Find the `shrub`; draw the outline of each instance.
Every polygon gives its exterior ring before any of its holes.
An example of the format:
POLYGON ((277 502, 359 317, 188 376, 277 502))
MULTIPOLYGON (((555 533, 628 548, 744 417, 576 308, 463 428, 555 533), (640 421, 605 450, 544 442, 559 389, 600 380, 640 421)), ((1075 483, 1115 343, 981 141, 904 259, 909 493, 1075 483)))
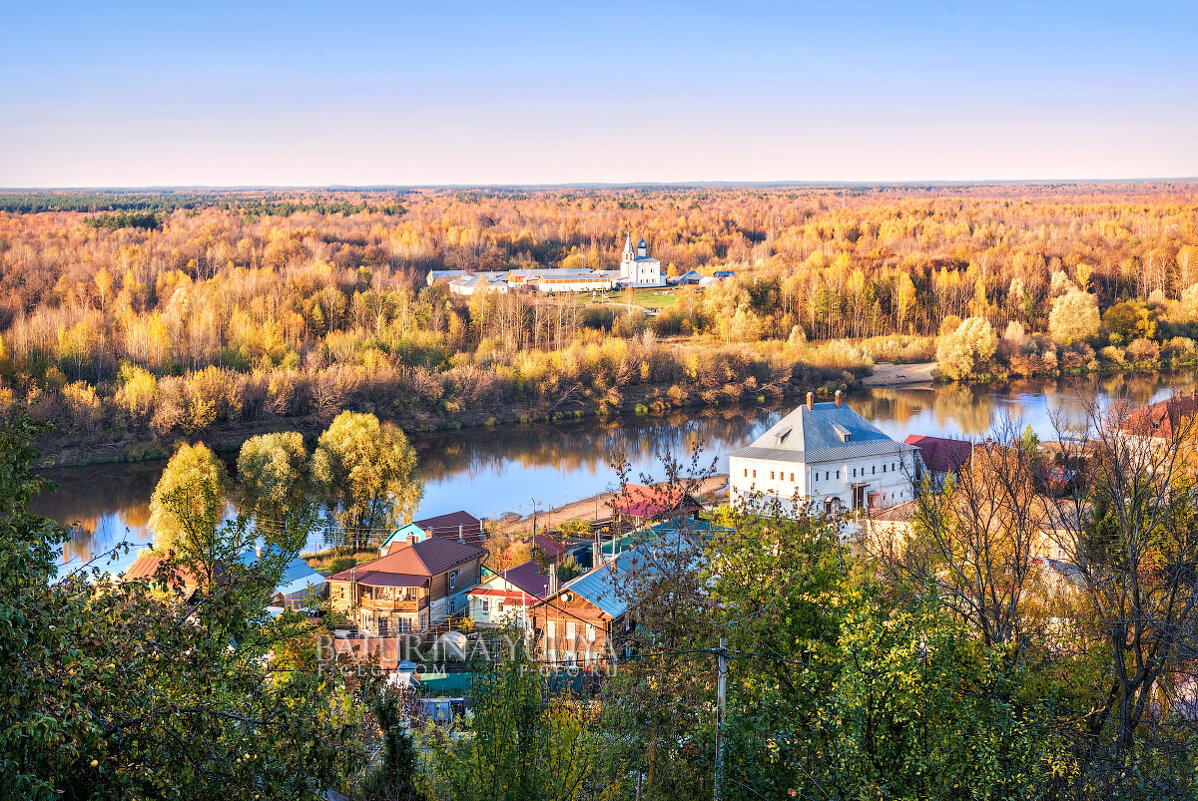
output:
POLYGON ((345 555, 337 557, 330 561, 327 568, 330 575, 334 575, 357 565, 357 559, 352 556, 345 555))
POLYGON ((1127 355, 1135 362, 1145 362, 1158 360, 1160 355, 1160 348, 1156 343, 1148 339, 1142 338, 1137 338, 1130 343, 1127 349, 1127 355))
POLYGON ((1093 296, 1080 290, 1074 289, 1055 299, 1050 313, 1048 331, 1054 341, 1066 344, 1089 339, 1097 335, 1100 325, 1100 316, 1093 296))
POLYGON ((1123 365, 1125 362, 1125 354, 1124 350, 1113 345, 1109 345, 1101 349, 1100 354, 1104 360, 1117 365, 1123 365))
POLYGON ((996 351, 998 340, 989 321, 979 317, 971 317, 962 322, 955 330, 941 338, 936 354, 941 373, 951 379, 958 380, 974 372, 977 367, 989 361, 996 351))

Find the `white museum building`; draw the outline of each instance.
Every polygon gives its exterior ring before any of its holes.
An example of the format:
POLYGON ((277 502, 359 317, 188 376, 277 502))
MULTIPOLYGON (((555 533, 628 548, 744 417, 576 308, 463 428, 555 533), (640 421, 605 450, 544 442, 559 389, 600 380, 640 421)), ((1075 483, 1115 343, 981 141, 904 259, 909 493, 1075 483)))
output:
POLYGON ((914 499, 916 447, 895 441, 846 405, 839 390, 834 402, 815 403, 813 394, 808 392, 806 403, 783 418, 751 444, 729 454, 731 501, 751 501, 757 497, 806 500, 825 510, 880 510, 914 499))

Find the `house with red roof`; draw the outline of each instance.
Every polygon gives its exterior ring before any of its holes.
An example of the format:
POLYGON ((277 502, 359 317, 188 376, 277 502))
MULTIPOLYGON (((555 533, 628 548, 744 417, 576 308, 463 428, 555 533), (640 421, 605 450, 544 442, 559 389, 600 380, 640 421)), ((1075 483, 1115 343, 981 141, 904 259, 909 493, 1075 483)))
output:
POLYGON ((361 631, 371 636, 386 637, 425 631, 451 618, 469 614, 468 591, 479 583, 484 549, 469 543, 433 536, 416 543, 395 543, 386 555, 328 577, 331 608, 349 616, 361 631))
POLYGON ((1122 419, 1119 427, 1124 436, 1153 440, 1164 441, 1176 435, 1179 428, 1198 416, 1198 393, 1187 395, 1176 394, 1169 398, 1149 405, 1133 411, 1122 419))
POLYGON ((530 561, 489 576, 468 593, 471 617, 477 626, 486 627, 502 625, 514 622, 523 627, 528 623, 527 609, 548 595, 550 586, 550 579, 540 571, 535 561, 530 561))
POLYGON ((670 519, 683 515, 695 513, 703 508, 702 503, 680 487, 662 483, 650 486, 641 484, 627 483, 608 503, 615 515, 628 521, 637 527, 653 521, 670 519))

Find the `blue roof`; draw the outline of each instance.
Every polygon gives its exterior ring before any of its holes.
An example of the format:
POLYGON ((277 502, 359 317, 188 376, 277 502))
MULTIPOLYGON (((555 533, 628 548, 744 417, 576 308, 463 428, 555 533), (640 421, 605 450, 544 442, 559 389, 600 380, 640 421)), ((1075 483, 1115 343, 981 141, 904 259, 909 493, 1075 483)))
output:
MULTIPOLYGON (((624 614, 628 608, 628 600, 617 593, 617 578, 627 570, 633 569, 640 570, 642 575, 652 575, 660 569, 651 561, 644 558, 642 550, 653 547, 654 529, 659 533, 670 529, 670 524, 662 524, 664 528, 655 527, 641 531, 648 537, 632 549, 619 553, 612 559, 563 585, 559 592, 571 591, 590 603, 612 619, 624 614)), ((704 530, 713 530, 720 527, 710 527, 704 530)))
POLYGON ((633 551, 625 551, 611 561, 604 563, 585 574, 572 580, 561 587, 561 592, 572 591, 611 618, 620 617, 627 609, 627 601, 616 594, 616 577, 629 567, 630 563, 634 561, 632 557, 633 551))
MULTIPOLYGON (((303 591, 312 587, 319 587, 325 584, 326 580, 324 576, 317 572, 301 557, 295 557, 285 565, 277 585, 274 590, 274 594, 281 593, 285 595, 303 591)), ((256 552, 242 552, 240 559, 247 565, 252 564, 257 558, 256 552)))
POLYGON ((286 565, 275 592, 286 595, 325 585, 325 577, 310 567, 304 559, 297 557, 286 565))

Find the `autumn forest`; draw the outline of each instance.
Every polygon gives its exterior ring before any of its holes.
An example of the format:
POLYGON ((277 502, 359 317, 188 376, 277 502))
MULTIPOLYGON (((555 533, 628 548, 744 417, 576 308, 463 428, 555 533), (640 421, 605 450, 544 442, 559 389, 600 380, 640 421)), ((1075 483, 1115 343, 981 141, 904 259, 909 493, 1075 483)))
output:
POLYGON ((856 187, 743 186, 273 191, 51 192, 0 195, 0 406, 20 405, 58 424, 56 439, 84 444, 93 458, 158 454, 179 438, 244 435, 279 424, 316 430, 344 409, 369 411, 413 429, 752 402, 818 388, 848 387, 877 362, 938 361, 945 380, 988 380, 1100 370, 1163 369, 1198 359, 1198 182, 856 187), (659 308, 621 291, 609 299, 488 293, 463 298, 425 280, 430 269, 614 268, 627 231, 645 238, 670 275, 731 269, 735 277, 709 286, 680 288, 659 308))

